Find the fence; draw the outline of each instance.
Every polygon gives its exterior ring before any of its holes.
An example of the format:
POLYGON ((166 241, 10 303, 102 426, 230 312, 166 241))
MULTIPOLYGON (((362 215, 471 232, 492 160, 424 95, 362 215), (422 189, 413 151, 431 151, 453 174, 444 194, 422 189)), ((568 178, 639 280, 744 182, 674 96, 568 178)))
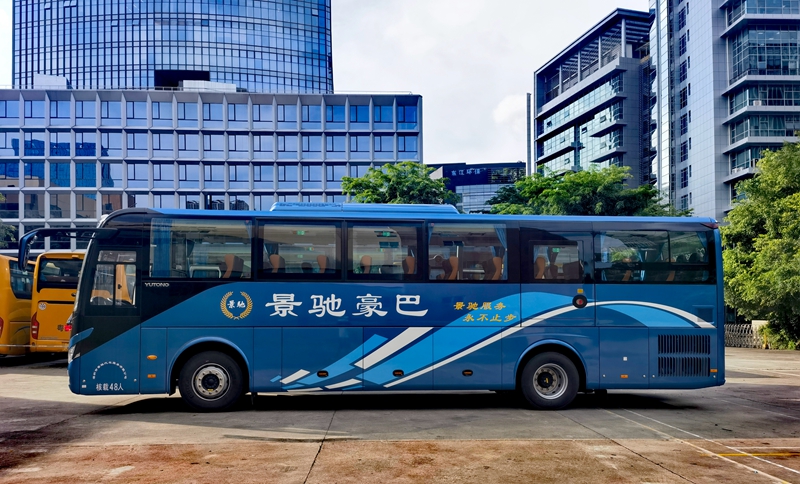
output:
POLYGON ((763 344, 762 338, 758 334, 756 328, 750 323, 730 323, 725 325, 725 343, 727 347, 761 348, 763 344))

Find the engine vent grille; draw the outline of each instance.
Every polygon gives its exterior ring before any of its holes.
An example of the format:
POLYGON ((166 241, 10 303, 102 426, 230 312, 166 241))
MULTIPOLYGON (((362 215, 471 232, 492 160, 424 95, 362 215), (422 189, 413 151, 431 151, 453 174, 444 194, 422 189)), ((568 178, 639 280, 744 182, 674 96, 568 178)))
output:
POLYGON ((658 377, 710 377, 710 357, 658 357, 658 377))
POLYGON ((689 354, 693 355, 700 354, 711 355, 711 343, 710 336, 706 335, 658 335, 658 355, 679 354, 689 354))

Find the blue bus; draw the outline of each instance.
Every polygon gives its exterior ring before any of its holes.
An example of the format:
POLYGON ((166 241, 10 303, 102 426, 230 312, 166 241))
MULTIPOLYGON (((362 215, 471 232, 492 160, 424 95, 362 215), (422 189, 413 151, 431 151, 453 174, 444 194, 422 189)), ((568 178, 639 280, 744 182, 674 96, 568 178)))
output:
MULTIPOLYGON (((534 409, 559 409, 571 404, 577 393, 621 389, 699 388, 724 384, 723 282, 719 232, 715 220, 703 218, 666 218, 463 215, 450 206, 291 203, 277 203, 267 212, 131 209, 114 212, 97 229, 81 230, 91 235, 72 317, 68 372, 71 391, 82 395, 171 394, 177 391, 192 409, 229 410, 245 393, 458 390, 519 391, 534 409)), ((26 234, 20 244, 20 261, 34 238, 69 229, 45 229, 26 234)))

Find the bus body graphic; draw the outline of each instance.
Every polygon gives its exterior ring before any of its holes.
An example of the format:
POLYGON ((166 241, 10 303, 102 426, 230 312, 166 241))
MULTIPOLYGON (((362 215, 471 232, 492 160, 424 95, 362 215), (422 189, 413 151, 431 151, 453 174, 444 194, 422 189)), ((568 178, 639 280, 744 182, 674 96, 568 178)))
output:
POLYGON ((612 389, 697 388, 724 384, 724 342, 719 233, 713 220, 685 218, 540 217, 460 215, 439 207, 276 204, 273 211, 254 213, 130 209, 109 216, 89 246, 73 322, 69 369, 71 390, 81 394, 167 394, 179 389, 189 405, 202 410, 228 409, 240 393, 408 390, 520 390, 534 408, 562 408, 580 391, 612 389))

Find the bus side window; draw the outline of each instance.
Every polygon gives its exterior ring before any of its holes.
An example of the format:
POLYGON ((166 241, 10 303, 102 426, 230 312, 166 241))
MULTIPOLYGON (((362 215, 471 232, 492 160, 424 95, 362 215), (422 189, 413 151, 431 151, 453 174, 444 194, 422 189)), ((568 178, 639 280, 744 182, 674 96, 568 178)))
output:
POLYGON ((431 223, 428 251, 430 280, 453 281, 504 281, 508 279, 507 249, 508 247, 505 224, 465 224, 431 223))
POLYGON ((98 263, 95 270, 93 285, 90 300, 90 305, 97 306, 136 306, 136 251, 123 251, 101 250, 98 257, 98 263))
POLYGON ((348 228, 349 252, 347 275, 349 279, 388 280, 415 280, 419 279, 418 247, 420 242, 421 226, 394 224, 390 225, 372 224, 367 225, 351 224, 348 228))
POLYGON ((582 283, 584 278, 584 267, 582 259, 583 252, 582 241, 565 240, 561 241, 551 240, 553 241, 531 241, 530 245, 531 249, 530 256, 533 263, 533 282, 560 283, 582 283))
POLYGON ((334 279, 341 275, 340 251, 341 229, 338 223, 301 224, 263 223, 259 226, 260 243, 262 247, 261 266, 258 271, 259 278, 267 280, 317 279, 334 279))

